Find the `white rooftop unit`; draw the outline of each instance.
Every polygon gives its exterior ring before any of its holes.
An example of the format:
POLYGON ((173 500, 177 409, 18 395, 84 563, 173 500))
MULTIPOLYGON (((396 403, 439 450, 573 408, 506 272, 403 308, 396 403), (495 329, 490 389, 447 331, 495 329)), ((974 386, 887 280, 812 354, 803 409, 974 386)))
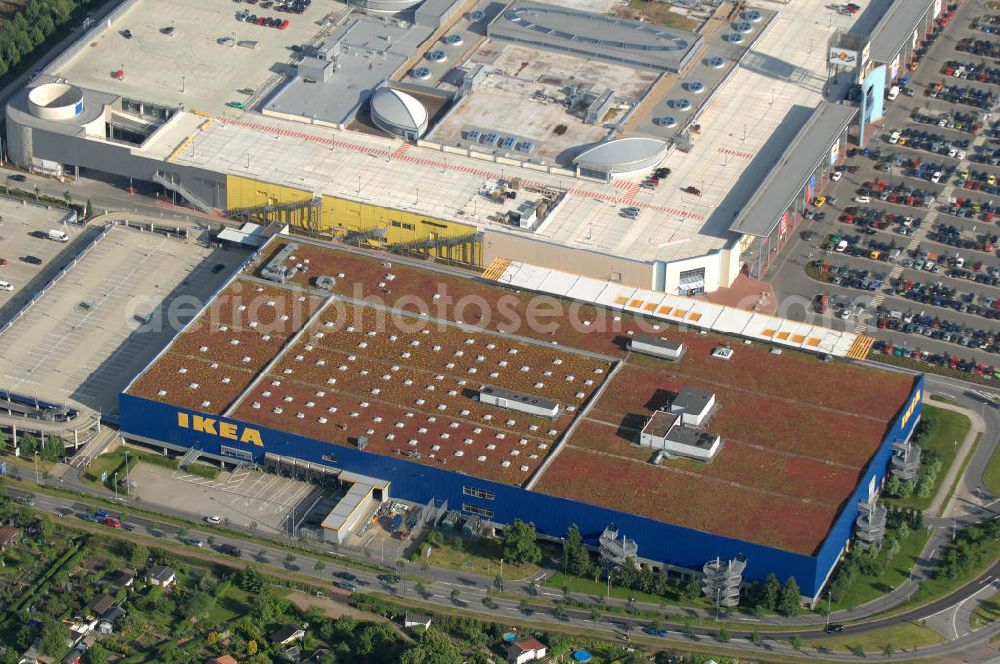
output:
POLYGON ((688 387, 684 387, 677 395, 670 405, 670 412, 679 416, 683 425, 693 427, 701 426, 707 419, 712 409, 715 405, 715 394, 709 392, 688 387))
POLYGON ((559 405, 556 401, 532 395, 526 394, 491 386, 483 386, 480 391, 480 402, 486 404, 552 419, 559 415, 559 405))
POLYGON ((686 351, 686 347, 683 343, 666 339, 643 334, 637 334, 630 338, 628 342, 628 350, 639 353, 676 361, 682 358, 686 351))

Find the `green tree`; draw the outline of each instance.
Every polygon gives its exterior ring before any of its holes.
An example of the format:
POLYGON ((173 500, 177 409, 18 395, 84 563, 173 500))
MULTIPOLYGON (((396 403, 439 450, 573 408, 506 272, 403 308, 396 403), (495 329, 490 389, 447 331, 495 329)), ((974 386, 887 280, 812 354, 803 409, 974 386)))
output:
POLYGON ((797 650, 802 647, 802 642, 801 638, 797 635, 793 635, 789 640, 790 645, 797 650))
POLYGON ((887 657, 892 657, 895 652, 894 648, 891 643, 887 643, 883 649, 883 655, 887 657))
POLYGON ((569 574, 577 576, 589 576, 592 569, 590 555, 584 544, 579 528, 574 523, 569 529, 563 547, 563 569, 569 574))
POLYGON ((401 664, 462 664, 464 659, 456 646, 446 634, 432 627, 421 634, 418 642, 403 653, 400 659, 401 664))
POLYGON ((719 630, 718 635, 718 640, 722 642, 727 642, 731 640, 731 633, 724 627, 719 630))
POLYGON ((701 585, 696 576, 692 575, 687 578, 684 587, 684 595, 686 599, 693 600, 699 597, 701 593, 701 585))
POLYGON ((21 436, 19 445, 22 456, 32 456, 37 451, 39 451, 39 442, 37 437, 30 433, 26 433, 21 436))
POLYGON ((531 608, 529 603, 527 599, 522 598, 519 603, 518 609, 522 613, 527 615, 531 612, 531 608))
POLYGON ((427 593, 424 584, 418 581, 418 582, 414 584, 413 588, 415 592, 419 595, 423 596, 427 593))
POLYGON ((322 572, 325 568, 326 566, 324 562, 320 560, 318 560, 315 564, 313 569, 317 572, 322 572))
POLYGON ((535 525, 517 519, 505 528, 502 542, 503 558, 510 563, 516 565, 524 563, 531 563, 536 564, 541 561, 542 553, 536 541, 537 535, 535 525))
POLYGON ((192 618, 201 618, 206 614, 214 602, 214 599, 207 593, 200 591, 195 591, 188 599, 186 605, 187 615, 192 618))
POLYGON ((89 648, 84 658, 85 664, 107 664, 111 654, 109 650, 99 642, 95 642, 89 648))
POLYGON ((143 544, 139 543, 133 543, 129 555, 129 561, 131 566, 135 568, 139 568, 145 565, 150 556, 149 548, 143 544))
POLYGON ((753 644, 758 645, 761 643, 762 639, 758 629, 755 627, 751 634, 750 639, 753 644))
POLYGON ((93 215, 93 209, 91 200, 88 198, 85 206, 84 215, 86 219, 90 219, 93 215))
POLYGON ((597 607, 593 607, 590 612, 590 617, 591 621, 595 622, 595 623, 599 621, 601 617, 601 611, 597 607))
POLYGON ((40 645, 42 652, 51 657, 61 657, 68 649, 66 628, 58 621, 54 619, 47 619, 42 625, 40 636, 40 645))
POLYGON ((458 603, 461 593, 458 588, 454 588, 450 594, 450 598, 453 603, 458 603))
POLYGON ((267 578, 254 566, 248 564, 247 566, 237 572, 236 579, 236 584, 240 589, 253 594, 261 593, 268 583, 267 578))
POLYGON ((256 655, 258 651, 258 645, 256 640, 252 639, 247 642, 246 649, 247 655, 252 657, 256 655))
POLYGON ((800 590, 794 577, 793 576, 788 578, 781 592, 780 604, 779 608, 781 613, 788 616, 792 616, 798 613, 800 606, 800 590))
POLYGON ((761 602, 765 608, 772 610, 776 610, 782 593, 782 587, 775 574, 771 572, 766 579, 762 591, 761 602))

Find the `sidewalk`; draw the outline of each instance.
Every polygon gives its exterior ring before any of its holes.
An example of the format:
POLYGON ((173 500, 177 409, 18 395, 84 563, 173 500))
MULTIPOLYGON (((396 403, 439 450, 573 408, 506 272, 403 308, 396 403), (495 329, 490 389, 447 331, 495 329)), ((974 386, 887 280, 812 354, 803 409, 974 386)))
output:
POLYGON ((964 414, 969 418, 971 425, 969 430, 960 445, 954 461, 943 479, 938 492, 927 511, 928 515, 949 517, 966 516, 965 512, 957 512, 961 507, 974 501, 975 496, 968 485, 968 477, 962 478, 958 485, 954 494, 948 499, 948 493, 958 473, 973 450, 974 443, 978 435, 985 433, 985 424, 980 414, 972 410, 940 401, 927 402, 938 408, 964 414), (947 506, 943 504, 948 500, 947 506))

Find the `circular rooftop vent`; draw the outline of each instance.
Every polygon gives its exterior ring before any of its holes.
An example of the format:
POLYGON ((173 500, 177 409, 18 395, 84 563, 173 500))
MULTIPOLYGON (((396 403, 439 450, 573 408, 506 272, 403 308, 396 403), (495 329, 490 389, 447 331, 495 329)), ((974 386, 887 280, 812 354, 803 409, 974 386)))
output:
POLYGON ((50 83, 36 86, 28 92, 28 98, 31 114, 37 117, 48 120, 66 120, 80 115, 83 110, 83 91, 78 87, 65 83, 50 83))
POLYGON ((697 94, 702 94, 705 90, 705 85, 700 82, 692 81, 694 82, 688 82, 685 86, 688 91, 697 94))
POLYGON ((448 45, 458 46, 463 44, 464 40, 462 36, 458 34, 451 34, 444 37, 442 41, 448 45))
POLYGON ((418 67, 412 70, 411 75, 415 78, 419 80, 427 80, 431 78, 431 70, 426 67, 418 67))
POLYGON ((750 21, 755 23, 761 21, 763 17, 762 13, 757 10, 748 10, 750 11, 743 12, 741 16, 745 20, 750 21))
POLYGON ((660 117, 653 118, 653 123, 658 126, 661 126, 667 128, 671 128, 677 126, 677 121, 674 117, 670 116, 664 116, 660 117))
POLYGON ((744 39, 743 35, 737 32, 735 32, 730 34, 727 38, 729 42, 734 44, 738 44, 743 43, 744 39))
POLYGON ((707 59, 706 63, 710 68, 715 69, 720 69, 725 66, 725 59, 718 56, 714 56, 707 59))
POLYGON ((744 34, 749 33, 753 30, 753 26, 751 22, 747 21, 742 21, 737 23, 733 26, 736 31, 744 34))
POLYGON ((685 111, 691 108, 691 102, 686 99, 678 99, 672 101, 670 105, 673 108, 681 111, 685 111))
POLYGON ((468 14, 469 21, 474 22, 478 22, 483 21, 486 17, 486 13, 481 10, 474 10, 468 14))
POLYGON ((438 49, 430 52, 426 55, 428 59, 433 62, 444 62, 447 58, 446 53, 442 50, 438 49))

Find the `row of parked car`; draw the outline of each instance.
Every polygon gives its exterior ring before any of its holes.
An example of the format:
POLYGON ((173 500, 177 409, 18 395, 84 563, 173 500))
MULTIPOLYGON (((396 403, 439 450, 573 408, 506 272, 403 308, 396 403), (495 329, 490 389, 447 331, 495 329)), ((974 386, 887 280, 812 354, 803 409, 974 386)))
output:
POLYGON ((276 17, 272 17, 258 16, 249 12, 249 10, 243 10, 235 14, 236 20, 265 27, 271 27, 281 29, 286 29, 289 24, 289 20, 276 17))
POLYGON ((922 223, 922 218, 905 215, 898 215, 883 208, 871 207, 848 206, 838 220, 844 223, 855 224, 860 228, 871 228, 879 230, 885 230, 892 226, 906 228, 910 232, 898 232, 904 235, 912 235, 912 230, 920 227, 922 223))
POLYGON ((899 357, 905 357, 934 366, 947 367, 970 374, 980 375, 1000 379, 1000 370, 993 366, 970 359, 962 359, 956 356, 928 352, 910 348, 905 345, 899 345, 887 340, 877 340, 873 346, 873 352, 893 355, 899 357))
POLYGON ((1000 319, 1000 300, 993 297, 958 291, 958 289, 945 286, 939 283, 932 284, 915 281, 911 279, 898 279, 893 282, 892 293, 887 290, 887 294, 895 294, 916 302, 944 308, 949 308, 962 313, 980 316, 992 320, 1000 319))
POLYGON ((832 275, 830 283, 835 285, 867 291, 877 291, 887 278, 887 273, 860 268, 853 268, 847 265, 837 265, 821 261, 815 261, 812 266, 821 272, 832 275))
POLYGON ((946 136, 915 128, 906 128, 902 130, 893 130, 886 138, 888 143, 931 152, 960 160, 964 159, 971 141, 965 139, 950 139, 946 136))
POLYGON ((983 163, 995 166, 1000 165, 1000 147, 995 147, 985 145, 974 147, 973 154, 969 156, 969 160, 976 162, 983 163))
POLYGON ((978 39, 973 37, 967 37, 960 40, 955 46, 956 50, 969 53, 981 57, 987 57, 996 59, 1000 59, 1000 42, 993 40, 978 39))
POLYGON ((868 197, 895 204, 913 207, 929 207, 937 200, 935 194, 927 190, 917 188, 903 182, 893 184, 883 180, 877 181, 866 181, 858 191, 859 197, 868 197))
POLYGON ((999 237, 995 234, 983 234, 972 238, 966 237, 962 234, 963 229, 954 225, 941 223, 936 225, 933 230, 928 232, 928 239, 935 242, 961 249, 966 249, 991 253, 996 250, 999 237))
POLYGON ((934 99, 939 99, 950 103, 967 105, 986 110, 995 110, 997 105, 996 96, 990 90, 968 86, 961 86, 939 82, 927 87, 927 96, 934 99))
POLYGON ((876 312, 877 326, 881 329, 889 329, 939 340, 992 353, 1000 352, 995 332, 974 327, 945 319, 931 313, 893 310, 883 307, 877 307, 876 312))
POLYGON ((911 117, 916 122, 973 134, 977 133, 982 128, 982 124, 979 122, 977 114, 960 112, 958 111, 935 114, 931 114, 915 111, 911 117))
POLYGON ((944 75, 966 80, 971 80, 983 83, 987 83, 1000 84, 1000 68, 987 66, 985 62, 975 63, 965 61, 951 60, 946 63, 942 70, 944 75))
POLYGON ((954 200, 949 202, 941 207, 940 211, 944 213, 963 218, 970 219, 978 218, 986 222, 991 222, 995 220, 1000 210, 1000 202, 987 200, 983 201, 962 196, 958 196, 954 200))

